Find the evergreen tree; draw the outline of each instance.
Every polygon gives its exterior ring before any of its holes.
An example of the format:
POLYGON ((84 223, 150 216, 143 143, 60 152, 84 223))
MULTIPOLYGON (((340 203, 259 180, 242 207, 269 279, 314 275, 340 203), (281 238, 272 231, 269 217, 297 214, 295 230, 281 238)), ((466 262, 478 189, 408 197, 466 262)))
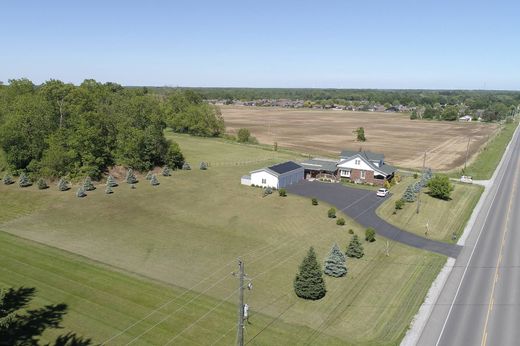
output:
POLYGON ((128 169, 125 180, 128 184, 134 184, 138 181, 132 169, 130 169, 132 168, 128 169))
POLYGON ((344 255, 341 251, 337 244, 334 244, 329 255, 329 256, 325 262, 324 273, 327 275, 334 277, 341 277, 347 275, 347 268, 345 264, 345 260, 346 260, 344 255))
POLYGON ((59 191, 67 191, 69 188, 67 181, 64 178, 60 178, 60 179, 58 183, 58 187, 59 191))
POLYGON ((346 256, 354 258, 359 258, 363 257, 364 253, 364 250, 358 236, 354 234, 347 248, 346 252, 346 256))
POLYGON ((182 164, 182 169, 185 170, 191 170, 191 167, 188 162, 184 162, 183 166, 182 164))
POLYGON ((150 180, 150 184, 153 186, 156 186, 160 184, 157 178, 156 174, 153 174, 150 180))
POLYGON ((164 166, 162 171, 162 175, 168 177, 166 176, 171 176, 171 173, 169 168, 166 164, 166 166, 164 166))
POLYGON ((77 191, 76 194, 77 197, 81 198, 87 196, 87 193, 86 195, 85 190, 83 186, 80 186, 77 191))
POLYGON ((153 173, 152 171, 148 171, 148 172, 145 177, 145 179, 149 181, 151 178, 153 174, 153 173))
POLYGON ((23 188, 23 187, 27 187, 32 185, 32 184, 29 179, 27 175, 26 174, 22 172, 20 175, 19 180, 19 186, 23 188))
POLYGON ((416 199, 416 193, 414 192, 413 185, 409 185, 405 191, 402 198, 405 201, 410 203, 415 201, 416 199))
POLYGON ((114 187, 118 186, 118 185, 115 179, 114 179, 112 175, 109 175, 107 178, 106 185, 110 187, 114 187))
POLYGON ((113 192, 113 190, 111 186, 107 185, 105 189, 105 194, 112 194, 113 192))
POLYGON ((46 182, 43 178, 39 178, 37 182, 38 189, 43 190, 43 189, 47 189, 48 187, 48 186, 46 182))
POLYGON ((318 263, 315 252, 313 247, 311 247, 300 265, 299 270, 294 280, 294 289, 297 296, 304 299, 317 300, 323 298, 326 293, 326 288, 321 269, 318 263))
POLYGON ((8 173, 6 173, 3 178, 3 182, 5 185, 9 185, 14 183, 12 176, 8 173))
POLYGON ((413 192, 417 194, 418 193, 420 192, 423 186, 422 185, 422 180, 418 182, 415 182, 412 187, 413 188, 413 192))
POLYGON ((200 170, 207 170, 207 163, 205 162, 201 162, 200 165, 200 170))
POLYGON ((94 186, 90 177, 88 176, 87 176, 84 181, 83 186, 85 191, 90 191, 95 190, 95 186, 94 186))

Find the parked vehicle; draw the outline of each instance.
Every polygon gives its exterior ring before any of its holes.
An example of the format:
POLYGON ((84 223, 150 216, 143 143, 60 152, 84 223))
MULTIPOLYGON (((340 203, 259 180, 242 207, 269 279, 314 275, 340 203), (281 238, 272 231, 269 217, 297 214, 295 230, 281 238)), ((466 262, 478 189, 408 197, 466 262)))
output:
POLYGON ((388 189, 384 188, 381 188, 377 190, 377 196, 382 197, 386 197, 389 192, 388 189))

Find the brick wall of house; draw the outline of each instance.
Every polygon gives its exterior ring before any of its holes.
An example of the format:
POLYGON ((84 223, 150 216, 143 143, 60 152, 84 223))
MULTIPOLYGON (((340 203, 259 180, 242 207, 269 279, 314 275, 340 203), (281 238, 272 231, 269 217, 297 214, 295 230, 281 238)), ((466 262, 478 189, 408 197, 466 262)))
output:
POLYGON ((385 180, 381 179, 375 179, 374 176, 374 172, 372 171, 365 171, 365 179, 361 179, 361 170, 353 169, 351 171, 351 175, 350 180, 355 181, 359 179, 362 182, 370 183, 376 185, 383 186, 385 180))

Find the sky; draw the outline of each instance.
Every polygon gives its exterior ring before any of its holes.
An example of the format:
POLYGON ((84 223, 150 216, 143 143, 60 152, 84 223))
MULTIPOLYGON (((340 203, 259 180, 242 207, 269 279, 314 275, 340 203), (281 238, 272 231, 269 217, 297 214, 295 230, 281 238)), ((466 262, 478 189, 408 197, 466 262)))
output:
POLYGON ((234 1, 96 1, 12 1, 0 3, 0 81, 7 83, 8 79, 26 77, 39 84, 52 78, 77 84, 86 79, 92 78, 102 82, 112 81, 123 85, 217 87, 260 87, 430 89, 520 89, 520 1, 399 0, 287 1, 248 0, 234 1))

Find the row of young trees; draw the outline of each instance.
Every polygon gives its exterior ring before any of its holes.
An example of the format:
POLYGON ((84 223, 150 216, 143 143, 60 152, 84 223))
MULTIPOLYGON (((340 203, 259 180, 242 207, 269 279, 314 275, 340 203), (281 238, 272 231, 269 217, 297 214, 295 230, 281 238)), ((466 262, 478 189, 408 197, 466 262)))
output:
POLYGON ((0 86, 0 147, 9 170, 15 173, 25 172, 32 176, 55 177, 68 176, 72 178, 84 176, 99 178, 111 165, 121 165, 143 171, 165 164, 174 169, 183 167, 184 158, 178 145, 164 137, 164 129, 169 126, 175 131, 201 136, 216 136, 224 132, 224 122, 217 108, 203 103, 202 98, 194 92, 177 90, 164 95, 151 94, 146 88, 126 88, 114 83, 100 83, 93 80, 86 80, 79 86, 64 83, 58 80, 51 80, 37 86, 27 79, 9 80, 9 85, 0 86))

